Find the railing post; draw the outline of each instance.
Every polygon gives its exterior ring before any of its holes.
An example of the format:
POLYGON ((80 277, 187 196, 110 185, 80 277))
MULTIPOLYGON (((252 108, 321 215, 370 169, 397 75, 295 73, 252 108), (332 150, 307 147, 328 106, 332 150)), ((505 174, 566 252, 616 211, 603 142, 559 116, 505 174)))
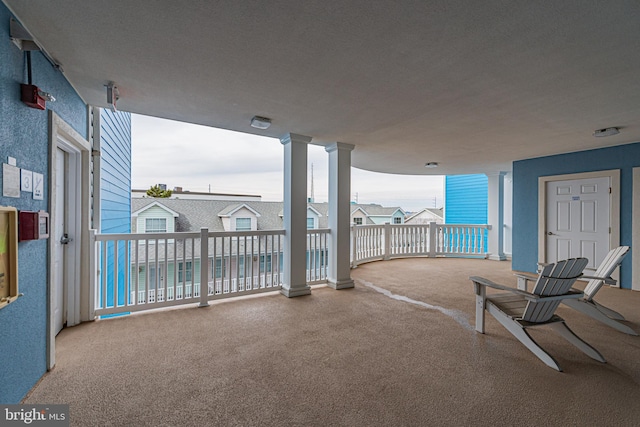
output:
MULTIPOLYGON (((200 235, 201 244, 200 253, 200 302, 199 307, 205 307, 209 306, 208 299, 208 252, 208 236, 209 232, 208 228, 201 228, 200 235)), ((192 267, 195 268, 195 265, 192 267)))
POLYGON ((357 235, 356 226, 354 225, 350 227, 351 237, 351 247, 352 251, 351 260, 351 264, 352 268, 356 268, 358 266, 357 253, 357 235))
POLYGON ((89 231, 89 277, 90 275, 89 284, 89 301, 88 320, 95 320, 96 295, 96 289, 98 281, 98 275, 99 275, 97 263, 96 230, 91 228, 89 231))
POLYGON ((388 260, 390 259, 391 251, 391 224, 387 222, 387 223, 384 224, 384 251, 383 258, 384 260, 388 260))
POLYGON ((430 222, 428 230, 428 239, 429 243, 428 256, 431 257, 435 257, 437 250, 437 237, 438 231, 436 222, 430 222))

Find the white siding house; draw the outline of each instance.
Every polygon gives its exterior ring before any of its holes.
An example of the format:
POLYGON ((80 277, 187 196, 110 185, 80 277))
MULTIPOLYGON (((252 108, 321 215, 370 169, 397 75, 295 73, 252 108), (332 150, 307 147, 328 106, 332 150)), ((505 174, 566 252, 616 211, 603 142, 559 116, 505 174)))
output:
POLYGON ((165 233, 171 233, 175 232, 175 220, 179 215, 178 213, 155 201, 154 203, 139 210, 132 213, 132 218, 135 218, 135 222, 136 230, 133 232, 142 233, 150 233, 154 232, 165 233))

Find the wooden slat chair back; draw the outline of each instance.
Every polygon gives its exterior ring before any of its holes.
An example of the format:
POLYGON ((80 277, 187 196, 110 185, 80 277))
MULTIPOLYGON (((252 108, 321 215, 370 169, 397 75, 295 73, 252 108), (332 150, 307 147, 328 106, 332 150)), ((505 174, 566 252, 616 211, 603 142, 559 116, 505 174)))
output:
POLYGON ((598 277, 590 280, 587 284, 584 290, 585 297, 583 298, 587 301, 591 301, 600 288, 605 284, 605 279, 609 279, 615 270, 621 263, 624 258, 630 250, 630 246, 620 246, 610 251, 593 275, 598 277))
MULTIPOLYGON (((532 293, 541 296, 554 296, 567 294, 575 282, 581 275, 588 262, 587 258, 574 258, 545 266, 539 276, 533 289, 532 293)), ((551 319, 561 301, 562 300, 555 300, 539 302, 529 301, 522 316, 522 320, 534 323, 541 323, 546 322, 551 319)))

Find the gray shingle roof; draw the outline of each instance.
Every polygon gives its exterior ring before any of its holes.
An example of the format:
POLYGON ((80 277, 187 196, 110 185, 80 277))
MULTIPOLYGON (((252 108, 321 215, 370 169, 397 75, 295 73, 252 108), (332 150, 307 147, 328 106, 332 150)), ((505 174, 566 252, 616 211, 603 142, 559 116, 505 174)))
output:
MULTIPOLYGON (((260 214, 257 220, 257 226, 259 230, 276 230, 284 228, 282 216, 283 202, 250 201, 242 202, 235 200, 207 200, 140 198, 131 198, 131 212, 138 211, 156 202, 180 214, 176 220, 176 232, 198 231, 202 228, 207 228, 211 231, 225 231, 220 215, 234 210, 239 206, 246 205, 260 214)), ((399 209, 403 211, 398 207, 384 207, 380 205, 366 204, 360 205, 354 203, 351 207, 351 213, 358 208, 362 209, 369 215, 383 215, 390 216, 399 209)), ((328 228, 328 203, 309 203, 310 206, 321 214, 318 228, 328 228)), ((133 226, 135 230, 135 220, 133 226)))

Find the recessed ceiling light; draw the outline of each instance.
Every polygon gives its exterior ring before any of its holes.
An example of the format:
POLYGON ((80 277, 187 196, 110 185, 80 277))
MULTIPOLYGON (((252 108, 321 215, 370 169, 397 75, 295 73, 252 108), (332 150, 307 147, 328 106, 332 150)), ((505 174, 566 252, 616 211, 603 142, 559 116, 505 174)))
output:
POLYGON ((253 127, 259 129, 267 129, 270 127, 271 123, 271 119, 264 117, 258 116, 254 116, 251 120, 251 127, 253 127))
POLYGON ((438 163, 436 162, 429 162, 425 164, 425 168, 434 168, 438 167, 438 163))
POLYGON ((619 128, 615 127, 608 127, 610 128, 599 129, 594 131, 593 136, 596 137, 601 137, 612 136, 620 133, 619 128))

